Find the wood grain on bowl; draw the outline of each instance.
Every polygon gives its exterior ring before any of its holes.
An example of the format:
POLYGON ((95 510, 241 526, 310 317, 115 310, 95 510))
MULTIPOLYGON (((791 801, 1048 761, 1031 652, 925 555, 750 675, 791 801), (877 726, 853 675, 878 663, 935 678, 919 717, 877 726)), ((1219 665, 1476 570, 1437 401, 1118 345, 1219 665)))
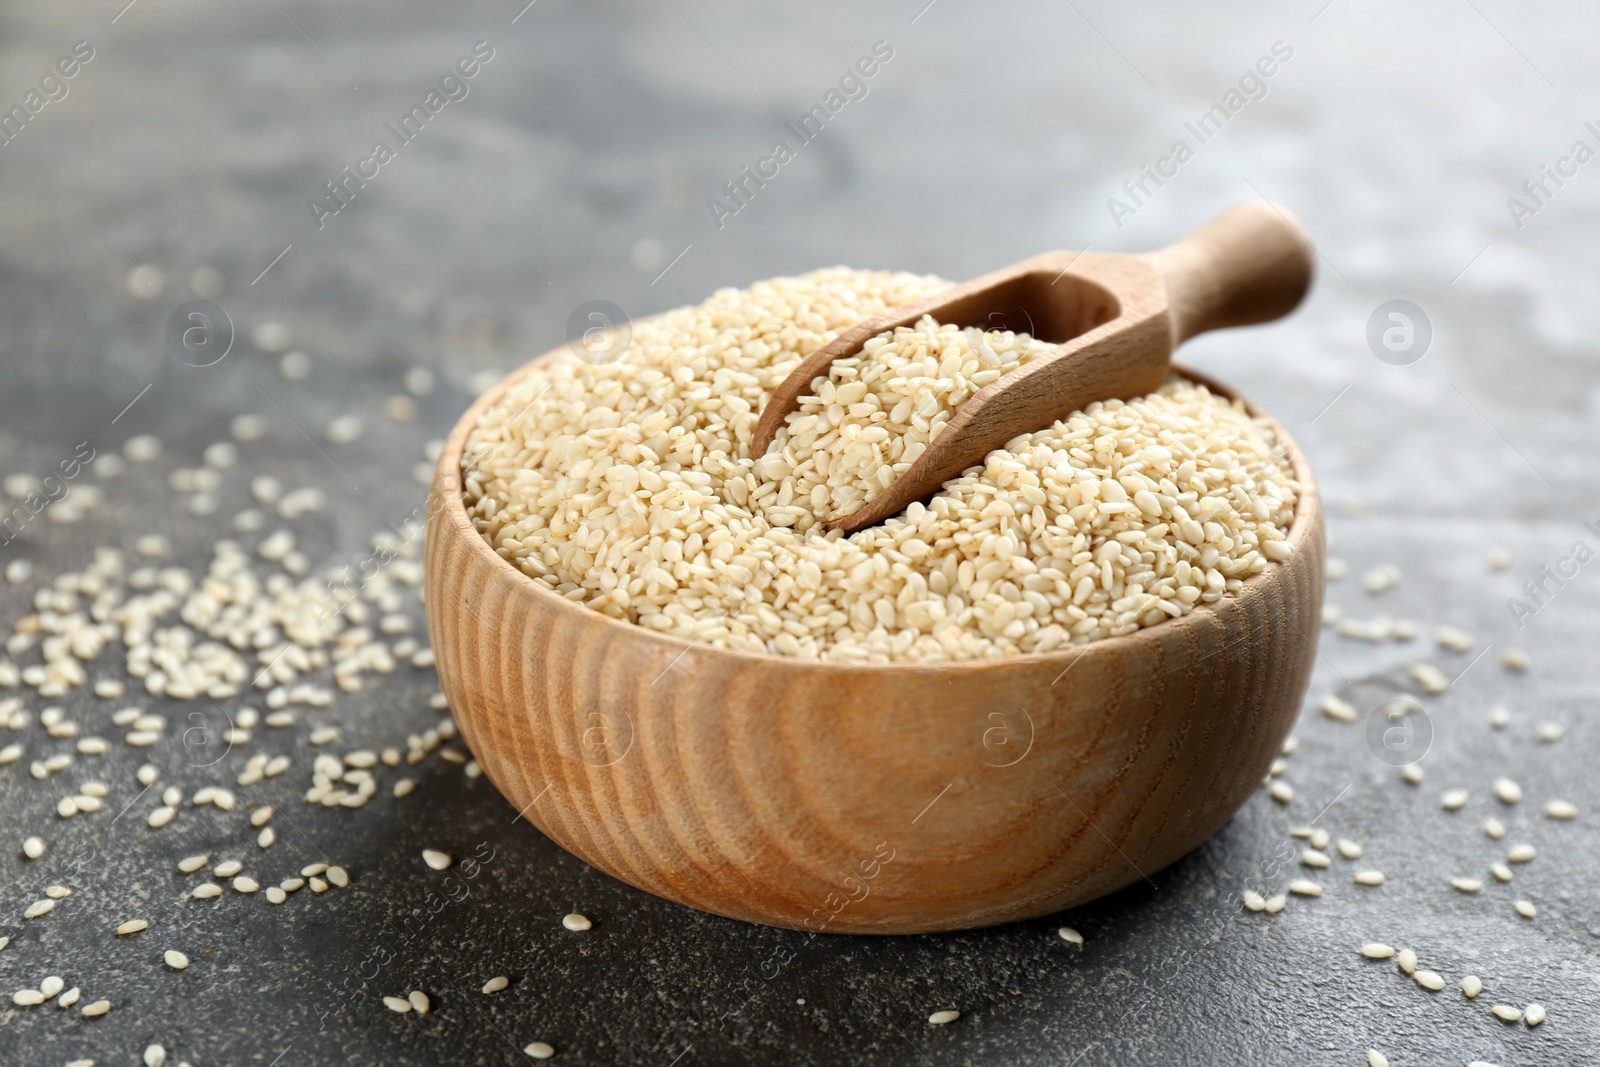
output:
MULTIPOLYGON (((491 780, 525 818, 577 857, 642 890, 717 914, 779 926, 851 933, 905 933, 973 928, 1053 913, 1141 880, 1187 853, 1222 826, 1257 788, 1295 720, 1315 658, 1323 589, 1324 517, 1310 470, 1281 425, 1272 429, 1289 451, 1301 492, 1289 538, 1294 552, 1215 604, 1138 632, 1055 652, 951 663, 848 665, 721 650, 655 633, 564 600, 499 557, 475 529, 462 505, 460 461, 470 429, 510 384, 564 349, 537 359, 479 399, 448 439, 434 476, 425 555, 428 621, 441 682, 461 732, 491 780)), ((1178 372, 1225 395, 1229 390, 1181 367, 1178 372)))

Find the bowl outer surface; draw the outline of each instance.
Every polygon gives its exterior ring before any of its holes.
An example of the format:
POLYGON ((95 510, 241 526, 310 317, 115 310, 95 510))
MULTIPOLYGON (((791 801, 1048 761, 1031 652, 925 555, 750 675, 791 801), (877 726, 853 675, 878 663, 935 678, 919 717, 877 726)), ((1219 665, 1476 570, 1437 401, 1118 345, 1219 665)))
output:
MULTIPOLYGON (((462 734, 493 782, 528 820, 579 858, 644 891, 725 916, 786 927, 854 933, 904 933, 973 928, 1049 914, 1127 886, 1181 857, 1221 827, 1259 784, 1291 728, 1308 683, 1320 625, 1324 556, 1323 513, 1310 470, 1284 429, 1272 427, 1289 452, 1302 490, 1290 538, 1295 553, 1217 604, 1130 635, 1043 654, 939 664, 849 665, 722 650, 649 631, 563 599, 498 556, 471 524, 461 498, 460 460, 469 431, 510 385, 564 348, 533 361, 481 397, 458 424, 439 457, 430 500, 425 558, 427 611, 440 680, 462 734)), ((1232 391, 1185 368, 1180 374, 1229 397, 1232 391)))

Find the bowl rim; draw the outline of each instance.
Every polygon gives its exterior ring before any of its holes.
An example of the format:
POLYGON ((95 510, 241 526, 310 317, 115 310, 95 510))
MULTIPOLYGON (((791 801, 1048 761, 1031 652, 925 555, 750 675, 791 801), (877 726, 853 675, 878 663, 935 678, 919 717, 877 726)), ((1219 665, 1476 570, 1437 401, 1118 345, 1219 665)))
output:
MULTIPOLYGON (((1210 621, 1226 625, 1216 609, 1219 604, 1242 604, 1267 594, 1275 568, 1289 564, 1269 561, 1269 567, 1245 580, 1240 590, 1182 616, 1127 634, 1058 647, 1047 652, 1028 652, 995 657, 874 663, 808 658, 727 648, 664 633, 593 610, 585 604, 558 595, 504 559, 476 529, 465 507, 460 462, 466 441, 482 415, 510 389, 547 362, 570 354, 570 346, 564 345, 539 355, 503 377, 468 408, 451 430, 436 462, 427 506, 430 530, 438 519, 438 531, 446 536, 466 537, 471 552, 546 610, 574 612, 585 625, 602 624, 618 639, 643 640, 668 655, 680 655, 687 650, 769 669, 848 671, 879 675, 899 673, 967 674, 1018 668, 1025 665, 1073 665, 1084 656, 1123 656, 1152 641, 1179 639, 1210 621)), ((1175 360, 1171 365, 1173 373, 1230 400, 1242 400, 1249 416, 1265 419, 1285 451, 1299 489, 1294 517, 1286 538, 1295 547, 1291 561, 1299 559, 1320 527, 1320 498, 1310 466, 1298 444, 1277 419, 1232 388, 1175 360)))

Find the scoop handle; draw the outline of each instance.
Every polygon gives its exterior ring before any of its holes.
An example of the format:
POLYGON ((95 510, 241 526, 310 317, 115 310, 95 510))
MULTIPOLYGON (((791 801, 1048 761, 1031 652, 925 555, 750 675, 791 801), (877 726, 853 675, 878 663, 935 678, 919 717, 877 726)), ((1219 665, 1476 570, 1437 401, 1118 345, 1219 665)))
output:
POLYGON ((1313 249, 1290 212, 1266 201, 1249 201, 1227 209, 1178 242, 1146 255, 1165 280, 1174 346, 1206 330, 1259 323, 1279 318, 1295 308, 1307 292, 1314 272, 1313 249))

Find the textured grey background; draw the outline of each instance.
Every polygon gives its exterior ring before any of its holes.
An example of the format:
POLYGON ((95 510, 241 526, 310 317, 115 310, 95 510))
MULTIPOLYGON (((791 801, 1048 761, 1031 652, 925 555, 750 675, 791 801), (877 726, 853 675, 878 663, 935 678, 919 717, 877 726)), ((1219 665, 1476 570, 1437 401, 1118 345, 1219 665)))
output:
MULTIPOLYGON (((691 0, 455 4, 96 0, 0 10, 0 102, 10 107, 74 40, 89 39, 97 57, 0 155, 0 473, 41 472, 85 438, 106 452, 140 431, 168 442, 162 460, 107 484, 107 504, 79 525, 34 524, 0 555, 32 559, 46 575, 81 566, 92 548, 160 529, 199 567, 258 472, 327 488, 339 506, 292 524, 315 563, 357 561, 369 536, 422 501, 410 467, 469 402, 471 375, 503 371, 560 342, 568 314, 585 299, 610 298, 637 316, 695 300, 716 287, 839 262, 971 276, 1049 247, 1137 250, 1165 242, 1231 201, 1263 194, 1295 207, 1318 246, 1322 274, 1304 310, 1281 325, 1198 340, 1184 359, 1238 386, 1284 421, 1310 454, 1330 506, 1333 554, 1360 571, 1390 561, 1405 572, 1400 588, 1371 599, 1350 579, 1329 594, 1350 615, 1416 618, 1426 635, 1409 646, 1324 637, 1286 810, 1259 794, 1212 842, 1148 882, 1060 918, 965 934, 892 939, 818 938, 737 924, 648 898, 587 868, 520 823, 488 783, 430 758, 417 797, 348 813, 304 805, 311 753, 303 737, 261 732, 249 751, 293 752, 296 768, 256 793, 279 804, 280 844, 255 866, 274 879, 325 853, 350 866, 352 889, 278 907, 232 897, 199 912, 178 901, 177 857, 243 836, 241 814, 187 813, 161 833, 106 813, 61 822, 23 762, 0 771, 0 993, 58 974, 117 1005, 103 1020, 0 1001, 0 1063, 129 1062, 152 1040, 194 1064, 515 1063, 528 1040, 550 1040, 569 1064, 1359 1064, 1370 1045, 1398 1064, 1595 1062, 1600 1005, 1593 574, 1583 570, 1518 634, 1504 602, 1600 519, 1594 452, 1600 163, 1589 163, 1518 229, 1505 202, 1599 117, 1591 9, 1572 2, 1529 13, 1505 0, 1264 4, 934 3, 743 5, 691 0), (1427 705, 1435 735, 1423 787, 1410 788, 1369 752, 1360 731, 1314 714, 1321 695, 1400 675, 1420 658, 1463 678, 1427 705), (234 323, 285 322, 316 364, 310 379, 288 384, 245 337, 219 366, 191 369, 164 351, 161 328, 200 264, 221 269, 234 323), (719 231, 704 204, 880 38, 896 50, 869 90, 719 231), (478 39, 496 53, 470 87, 319 233, 306 203, 478 39), (1286 883, 1287 826, 1318 822, 1362 842, 1389 884, 1359 893, 1338 859, 1325 896, 1270 918, 1238 912, 1239 890, 1286 883), (1294 49, 1268 88, 1119 229, 1104 203, 1280 39, 1294 49), (164 484, 244 411, 266 411, 273 427, 228 481, 218 517, 191 519, 164 484), (471 893, 404 940, 395 924, 427 914, 424 845, 469 853, 483 841, 496 851, 471 893), (1380 363, 1363 340, 1370 312, 1394 297, 1420 303, 1436 331, 1427 355, 1408 367, 1380 363), (1501 846, 1482 837, 1475 812, 1442 813, 1438 791, 1459 784, 1489 813, 1489 780, 1503 772, 1528 789, 1501 846), (1453 986, 1434 996, 1355 952, 1369 938, 1414 946, 1453 986), (409 426, 386 422, 380 406, 408 366, 434 367, 444 382, 409 426), (1541 847, 1512 886, 1456 895, 1445 881, 1485 869, 1513 839, 1541 847), (1483 660, 1434 650, 1425 633, 1447 621, 1475 632, 1483 660), (45 921, 19 920, 44 883, 69 878, 77 894, 45 921), (1495 1001, 1549 1007, 1538 1031, 1498 1024, 1486 1009, 1495 1001), (429 1017, 390 1015, 377 998, 420 986, 435 996, 429 1017), (328 446, 319 428, 353 410, 370 426, 358 443, 328 446), (129 295, 130 264, 159 266, 167 282, 151 300, 129 295), (1547 823, 1538 810, 1557 795, 1585 808, 1576 824, 1547 823), (1536 665, 1519 678, 1498 665, 1508 644, 1527 646, 1536 665), (196 963, 178 975, 158 963, 165 943, 183 943, 196 963), (25 832, 46 833, 52 853, 31 866, 18 851, 25 832), (1495 543, 1515 549, 1513 568, 1490 575, 1482 556, 1495 543), (369 984, 360 964, 385 943, 397 958, 369 984), (109 928, 140 911, 153 930, 120 942, 109 928), (1547 719, 1568 727, 1559 745, 1538 745, 1532 727, 1547 719), (557 924, 574 907, 597 921, 581 938, 557 924), (1489 989, 1473 1004, 1452 983, 1471 970, 1489 989), (517 980, 492 1000, 475 988, 497 972, 517 980), (1054 936, 1064 919, 1088 937, 1081 952, 1054 936), (1503 702, 1514 723, 1491 732, 1487 709, 1503 702), (944 1029, 923 1020, 945 1006, 965 1015, 944 1029), (760 978, 763 960, 793 952, 777 978, 760 978), (1541 909, 1531 923, 1510 910, 1525 895, 1541 909)), ((433 722, 431 676, 406 668, 329 712, 351 743, 391 743, 433 722)), ((51 781, 109 781, 113 810, 132 799, 139 755, 122 746, 51 781)), ((189 791, 225 776, 189 767, 171 739, 154 756, 189 791)), ((95 733, 115 703, 80 695, 58 702, 95 733)), ((27 611, 27 590, 0 585, 0 618, 27 611)), ((33 725, 21 739, 33 755, 66 748, 33 725)))

